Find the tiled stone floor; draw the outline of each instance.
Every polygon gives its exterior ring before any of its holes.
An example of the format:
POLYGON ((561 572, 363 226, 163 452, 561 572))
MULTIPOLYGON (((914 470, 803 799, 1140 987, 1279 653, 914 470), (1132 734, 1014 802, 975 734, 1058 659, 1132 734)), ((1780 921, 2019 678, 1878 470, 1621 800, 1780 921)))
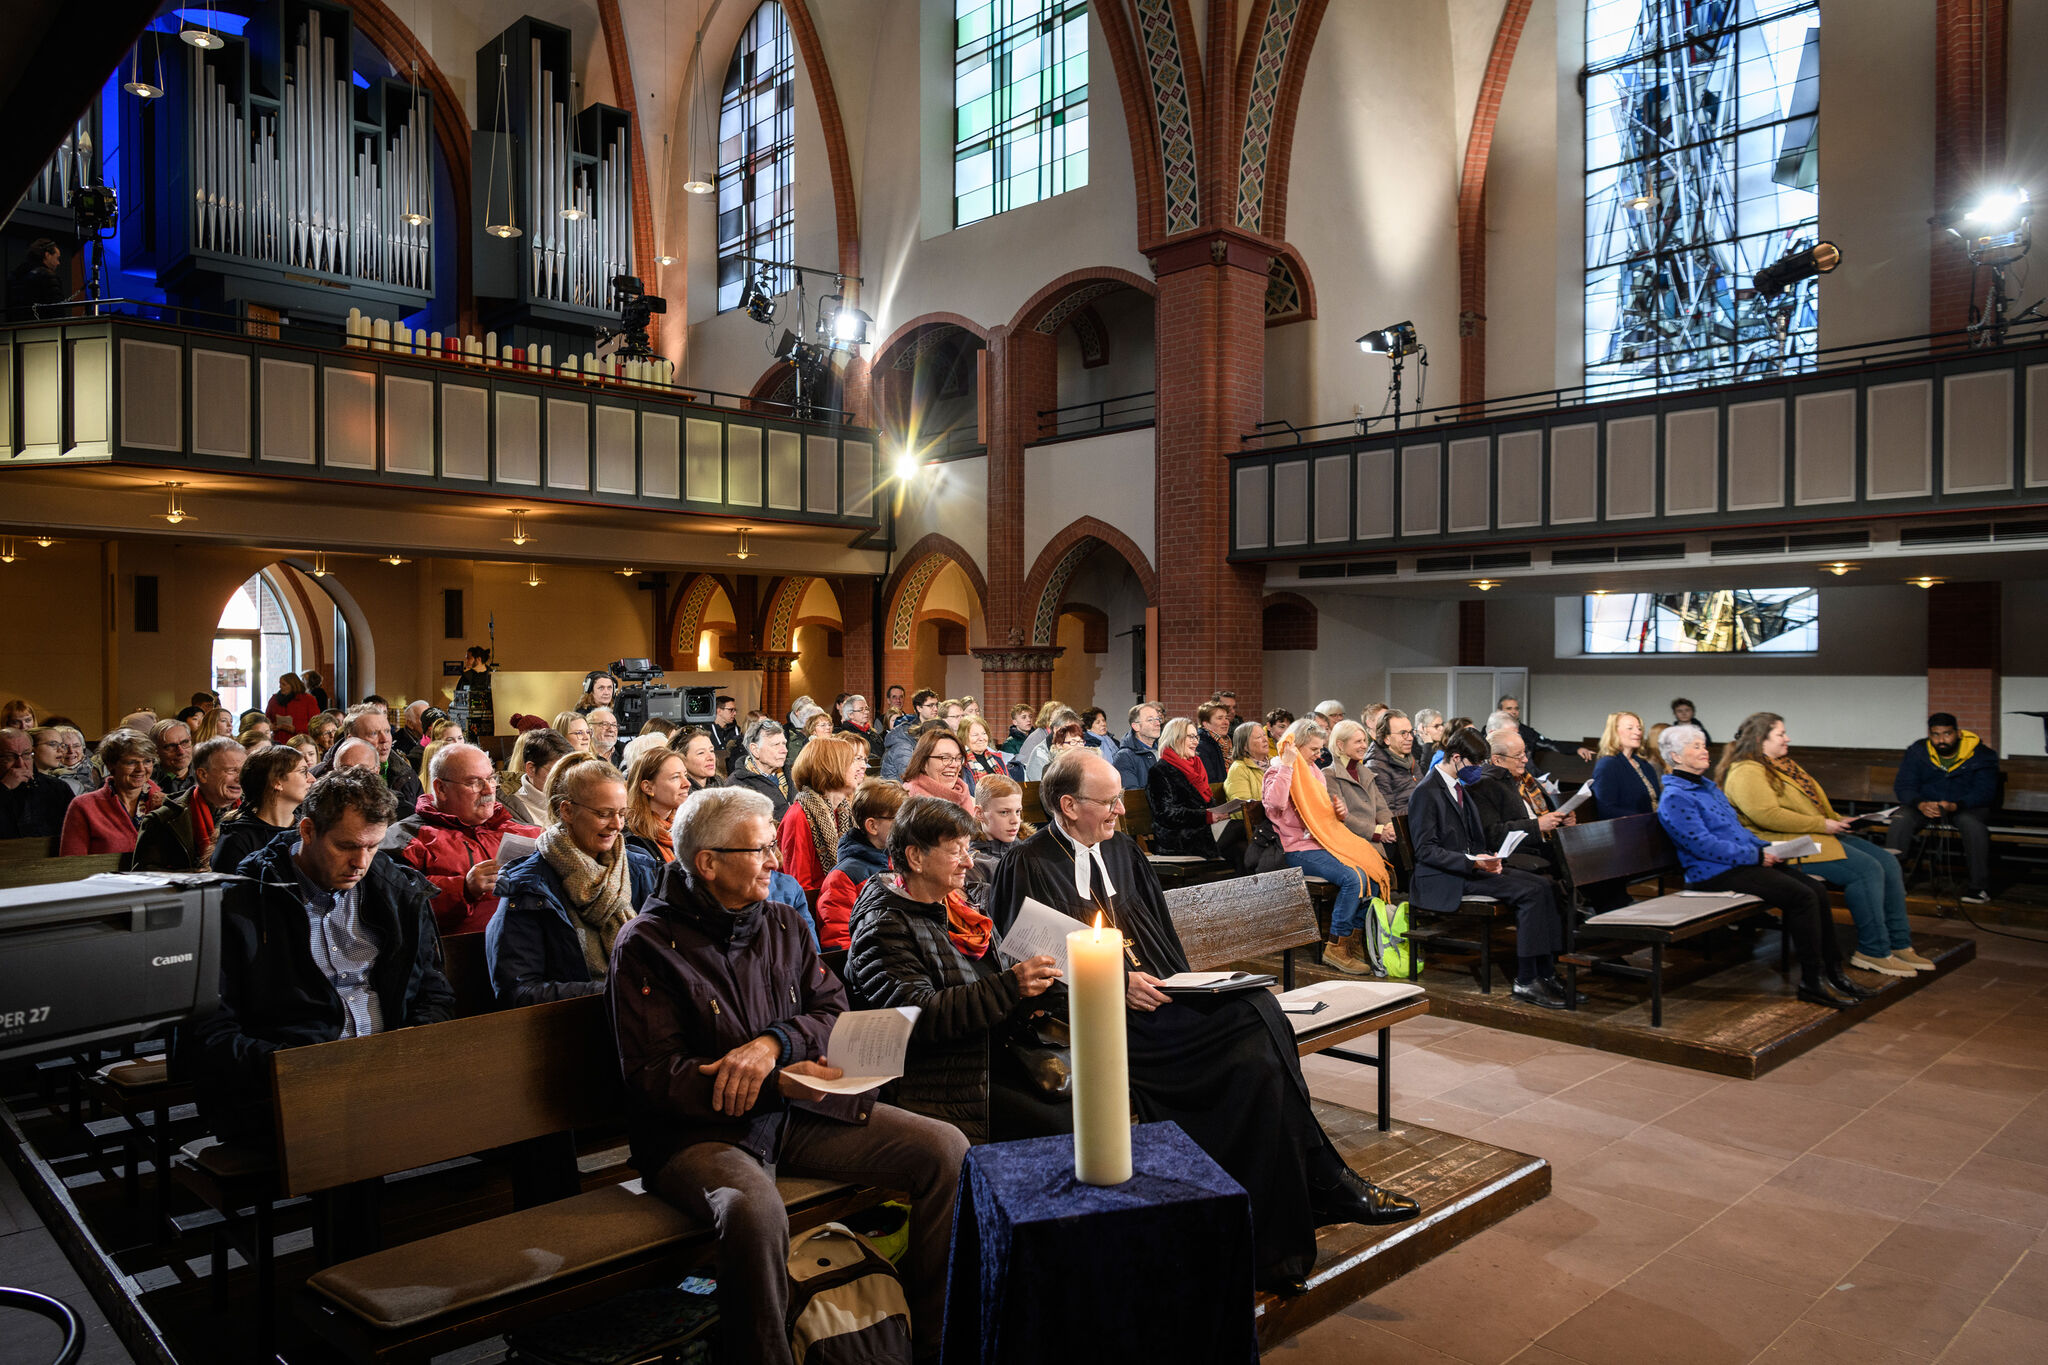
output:
MULTIPOLYGON (((1744 1362, 1982 1365, 2048 1359, 2048 946, 1982 934, 1977 962, 1757 1081, 1729 1080, 1432 1018, 1396 1027, 1395 1102, 1401 1116, 1549 1158, 1555 1167, 1553 1195, 1269 1353, 1272 1362, 1362 1365, 1740 1365, 1744 1362)), ((1372 1108, 1372 1077, 1366 1069, 1319 1057, 1304 1064, 1317 1096, 1372 1108)), ((1948 920, 1922 928, 1967 933, 1948 920)))

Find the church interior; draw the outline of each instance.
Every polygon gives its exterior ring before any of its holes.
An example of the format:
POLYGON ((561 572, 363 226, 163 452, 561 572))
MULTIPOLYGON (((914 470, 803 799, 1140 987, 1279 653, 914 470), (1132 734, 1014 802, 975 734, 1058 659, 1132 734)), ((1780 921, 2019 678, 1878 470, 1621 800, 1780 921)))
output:
MULTIPOLYGON (((199 0, 11 0, 1 11, 0 275, 0 1362, 800 1362, 826 1301, 791 1255, 762 1348, 736 1230, 781 1192, 769 1249, 835 1235, 870 1272, 832 1332, 896 1331, 871 1360, 1213 1359, 1461 1365, 2048 1360, 2048 304, 2030 274, 2032 192, 2048 192, 2048 9, 2040 0, 199 0), (669 1098, 635 1070, 628 964, 681 915, 719 912, 797 945, 760 993, 782 1012, 718 1061, 669 1035, 669 1098), (944 1130, 943 1200, 869 1166, 801 1168, 820 1127, 881 1134, 870 1114, 944 1130), (918 1004, 876 1089, 805 1089, 855 1045, 848 1021, 918 1004), (516 989, 510 935, 535 885, 572 979, 516 989), (765 1184, 674 1191, 678 1161, 716 1144, 765 1184), (265 1127, 246 1143, 221 1108, 227 1030, 265 1127), (303 1037, 259 1016, 289 974, 312 983, 303 1037), (338 882, 310 861, 356 819, 377 835, 338 882), (1010 1084, 1059 1114, 1043 1130, 1005 1126, 1010 1084), (724 1088, 765 1037, 761 1098, 724 1088), (162 916, 191 925, 190 950, 146 947, 162 916), (744 841, 769 894, 727 888, 744 841), (966 1042, 936 1031, 1007 990, 966 1042), (938 975, 898 994, 914 948, 938 975), (364 929, 376 898, 422 907, 364 929)), ((671 941, 676 999, 720 1006, 671 941)))

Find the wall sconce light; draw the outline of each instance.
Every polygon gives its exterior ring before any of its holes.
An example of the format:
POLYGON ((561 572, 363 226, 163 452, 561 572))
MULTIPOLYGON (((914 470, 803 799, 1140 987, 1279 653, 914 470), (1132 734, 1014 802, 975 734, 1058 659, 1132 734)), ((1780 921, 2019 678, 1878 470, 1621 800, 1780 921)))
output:
POLYGON ((1487 579, 1470 580, 1469 586, 1477 589, 1482 592, 1487 592, 1501 585, 1499 580, 1487 579))
POLYGON ((522 508, 515 508, 510 510, 514 518, 513 534, 507 538, 513 545, 522 547, 533 539, 525 530, 523 519, 528 509, 522 508))
POLYGON ((195 516, 182 508, 177 490, 185 486, 181 481, 164 481, 161 485, 171 490, 168 509, 164 512, 154 515, 174 526, 179 525, 188 520, 196 520, 195 516))
POLYGON ((329 573, 326 562, 324 552, 316 552, 310 574, 317 579, 325 578, 329 573))
POLYGON ((537 565, 529 563, 529 575, 524 581, 525 587, 534 588, 543 585, 545 580, 539 577, 537 565))
POLYGON ((18 556, 16 541, 12 537, 0 538, 0 564, 12 564, 18 556))

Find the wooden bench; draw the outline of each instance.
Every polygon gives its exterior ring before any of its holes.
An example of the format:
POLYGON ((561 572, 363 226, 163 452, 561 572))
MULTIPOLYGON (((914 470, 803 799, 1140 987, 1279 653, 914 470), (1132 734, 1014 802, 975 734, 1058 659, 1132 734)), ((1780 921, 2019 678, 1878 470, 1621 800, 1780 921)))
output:
MULTIPOLYGON (((1604 974, 1649 982, 1652 1028, 1662 1025, 1665 950, 1671 945, 1774 912, 1753 897, 1698 902, 1698 912, 1671 924, 1621 924, 1597 916, 1582 927, 1579 923, 1580 898, 1574 890, 1572 912, 1567 915, 1567 950, 1560 960, 1567 967, 1567 993, 1576 1006, 1577 971, 1582 967, 1604 974), (1579 950, 1578 939, 1583 932, 1598 941, 1650 947, 1651 964, 1645 968, 1614 957, 1588 955, 1579 950)), ((1655 877, 1661 891, 1666 876, 1682 879, 1682 868, 1675 848, 1654 813, 1561 827, 1556 833, 1574 887, 1620 879, 1629 884, 1655 877)), ((1687 908, 1674 896, 1660 896, 1613 913, 1640 913, 1651 907, 1687 908)), ((1789 939, 1781 935, 1780 954, 1781 970, 1789 963, 1789 939)))
MULTIPOLYGON (((605 1000, 596 995, 275 1053, 273 1059, 279 1192, 286 1197, 316 1195, 471 1153, 623 1122, 624 1105, 605 1000)), ((325 1267, 297 1294, 298 1315, 321 1340, 354 1362, 417 1361, 636 1289, 676 1281, 696 1268, 715 1248, 712 1229, 631 1181, 577 1193, 325 1267)), ((849 1214, 881 1197, 871 1190, 840 1182, 786 1178, 778 1181, 795 1232, 849 1214)))
MULTIPOLYGON (((1171 919, 1188 957, 1190 970, 1207 971, 1276 953, 1281 957, 1283 990, 1292 990, 1295 983, 1294 949, 1321 943, 1322 935, 1301 871, 1286 870, 1169 890, 1164 894, 1171 919)), ((1378 1128, 1388 1132, 1391 1120, 1391 1029, 1395 1024, 1430 1012, 1427 999, 1419 996, 1296 1033, 1298 1056, 1321 1052, 1377 1070, 1378 1128), (1378 1034, 1378 1055, 1361 1053, 1340 1046, 1369 1032, 1378 1034)))
POLYGON ((101 873, 119 871, 129 855, 122 854, 98 854, 58 856, 56 837, 34 836, 0 840, 0 888, 50 884, 78 880, 101 873))

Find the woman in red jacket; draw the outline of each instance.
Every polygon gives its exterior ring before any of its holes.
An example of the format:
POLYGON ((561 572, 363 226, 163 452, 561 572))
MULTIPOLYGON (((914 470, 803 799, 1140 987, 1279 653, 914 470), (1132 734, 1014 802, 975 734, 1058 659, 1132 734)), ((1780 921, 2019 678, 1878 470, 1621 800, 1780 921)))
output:
POLYGON ((133 852, 141 820, 165 800, 152 780, 157 748, 147 736, 133 729, 115 729, 103 738, 96 753, 106 774, 105 785, 74 799, 67 808, 58 848, 60 856, 133 852))
POLYGON ((783 870, 794 878, 815 903, 827 873, 837 864, 839 841, 849 827, 849 805, 853 792, 865 775, 868 751, 865 745, 843 736, 824 735, 808 740, 789 774, 796 793, 780 822, 779 837, 783 870))
POLYGON ((278 690, 269 701, 264 712, 271 721, 274 728, 296 734, 306 734, 313 719, 322 709, 297 673, 288 671, 280 677, 278 690))

